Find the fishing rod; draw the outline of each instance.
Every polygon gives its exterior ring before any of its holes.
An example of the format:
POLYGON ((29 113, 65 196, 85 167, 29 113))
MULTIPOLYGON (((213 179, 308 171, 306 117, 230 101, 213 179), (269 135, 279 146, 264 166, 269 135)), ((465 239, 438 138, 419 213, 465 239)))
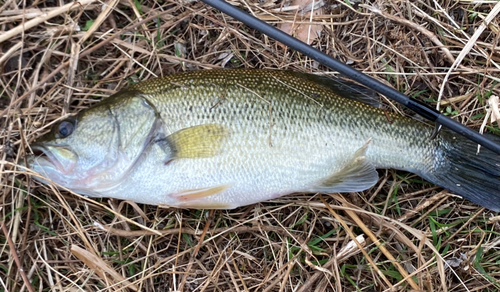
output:
POLYGON ((357 82, 403 105, 427 119, 434 122, 438 125, 442 125, 500 155, 500 145, 495 143, 478 133, 442 114, 438 111, 424 104, 412 99, 396 90, 355 69, 348 66, 332 57, 278 29, 232 5, 222 0, 200 0, 203 2, 217 9, 250 27, 257 30, 275 40, 307 56, 357 82))

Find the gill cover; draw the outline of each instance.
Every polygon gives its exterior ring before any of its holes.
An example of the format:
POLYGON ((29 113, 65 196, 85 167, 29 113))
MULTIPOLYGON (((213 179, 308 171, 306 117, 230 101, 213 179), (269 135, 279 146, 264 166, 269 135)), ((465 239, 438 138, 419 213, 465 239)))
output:
POLYGON ((161 125, 158 121, 158 115, 156 110, 139 91, 122 91, 106 99, 94 106, 80 113, 75 117, 63 121, 53 127, 52 131, 37 141, 33 147, 44 154, 31 159, 32 169, 53 181, 76 192, 93 196, 100 196, 101 191, 112 187, 121 182, 130 171, 161 125), (71 159, 71 170, 67 166, 71 159), (65 162, 61 160, 67 158, 65 162))

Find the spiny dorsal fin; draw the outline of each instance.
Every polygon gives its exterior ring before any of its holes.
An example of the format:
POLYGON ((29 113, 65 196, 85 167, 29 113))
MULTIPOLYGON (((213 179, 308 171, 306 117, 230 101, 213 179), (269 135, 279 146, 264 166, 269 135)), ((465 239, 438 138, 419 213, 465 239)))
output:
POLYGON ((318 84, 331 90, 341 97, 351 99, 380 109, 381 103, 379 98, 375 91, 366 87, 360 85, 350 81, 341 79, 336 77, 332 77, 323 75, 316 75, 307 73, 297 72, 291 71, 290 74, 313 82, 318 84))
POLYGON ((316 192, 353 192, 365 190, 373 186, 378 181, 378 174, 375 168, 368 160, 365 155, 370 139, 364 146, 357 150, 349 161, 343 166, 341 170, 326 178, 320 181, 318 185, 313 187, 312 190, 316 192))
POLYGON ((226 127, 214 124, 206 124, 191 127, 180 130, 166 137, 166 142, 170 148, 170 152, 172 156, 172 159, 181 158, 197 158, 210 157, 216 155, 220 150, 223 142, 227 137, 229 133, 228 129, 226 127))

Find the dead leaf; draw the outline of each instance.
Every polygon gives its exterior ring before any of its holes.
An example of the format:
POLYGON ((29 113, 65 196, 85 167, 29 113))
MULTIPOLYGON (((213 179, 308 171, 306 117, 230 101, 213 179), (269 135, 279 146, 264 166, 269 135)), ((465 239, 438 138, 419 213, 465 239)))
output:
MULTIPOLYGON (((337 259, 346 258, 356 253, 359 249, 357 244, 352 240, 340 250, 337 254, 337 259)), ((362 247, 366 246, 366 241, 363 234, 356 236, 356 240, 362 247)))
POLYGON ((500 116, 499 103, 500 99, 497 95, 493 95, 488 99, 488 103, 490 107, 491 111, 491 118, 490 123, 497 122, 500 120, 500 116))
POLYGON ((318 24, 304 24, 301 22, 310 22, 312 16, 323 15, 324 12, 322 7, 324 4, 323 0, 294 0, 290 5, 298 8, 297 16, 294 22, 288 23, 282 23, 279 27, 282 31, 293 36, 302 41, 308 44, 310 44, 319 37, 319 33, 322 29, 322 25, 318 24))
MULTIPOLYGON (((482 124, 479 131, 480 134, 483 134, 488 120, 490 117, 490 122, 492 123, 496 121, 498 122, 500 118, 499 103, 499 97, 495 95, 493 95, 488 99, 488 103, 489 107, 488 108, 482 124)), ((481 147, 479 143, 477 149, 477 154, 479 154, 481 147)))

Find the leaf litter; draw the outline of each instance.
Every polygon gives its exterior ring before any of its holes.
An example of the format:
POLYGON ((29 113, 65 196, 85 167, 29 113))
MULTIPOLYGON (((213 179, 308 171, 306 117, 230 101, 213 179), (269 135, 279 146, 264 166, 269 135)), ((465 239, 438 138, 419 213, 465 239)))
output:
MULTIPOLYGON (((135 204, 108 199, 90 199, 32 181, 29 171, 19 166, 29 149, 28 145, 48 130, 55 121, 86 108, 131 83, 176 72, 217 68, 269 68, 331 74, 327 68, 197 1, 122 0, 66 2, 65 1, 6 1, 0 4, 0 47, 1 177, 0 290, 7 291, 229 291, 497 291, 499 287, 498 247, 500 226, 498 216, 429 184, 412 174, 390 170, 381 171, 379 184, 362 193, 321 195, 297 194, 234 210, 182 210, 135 204)), ((278 27, 300 24, 299 31, 288 30, 319 49, 431 106, 446 105, 440 110, 477 131, 485 120, 484 131, 498 134, 498 105, 493 96, 499 96, 500 35, 497 2, 483 1, 317 1, 322 7, 303 12, 303 1, 231 1, 240 8, 278 27)), ((413 116, 406 108, 386 100, 386 109, 413 116)))

